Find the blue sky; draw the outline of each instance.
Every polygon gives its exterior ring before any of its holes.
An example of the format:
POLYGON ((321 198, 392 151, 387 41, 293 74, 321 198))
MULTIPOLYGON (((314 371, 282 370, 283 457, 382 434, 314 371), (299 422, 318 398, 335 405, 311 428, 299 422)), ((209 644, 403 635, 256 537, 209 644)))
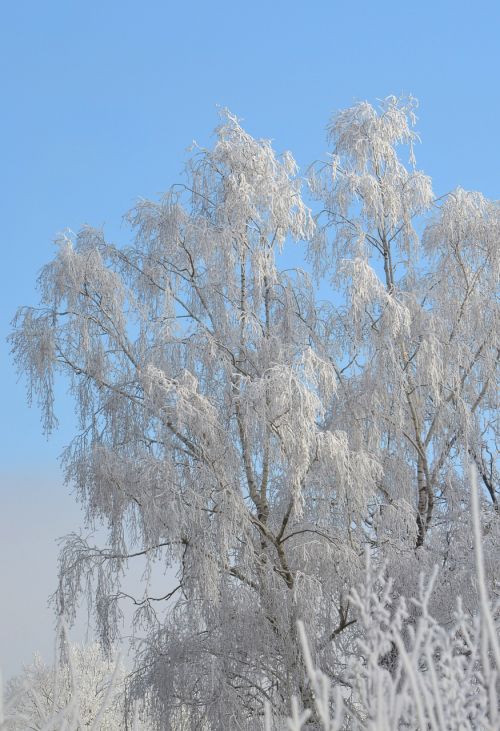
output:
POLYGON ((48 441, 41 435, 38 411, 26 407, 23 387, 14 374, 5 340, 17 305, 36 303, 34 283, 39 268, 51 257, 53 237, 67 226, 75 230, 85 223, 104 226, 112 241, 126 235, 120 219, 138 197, 156 196, 180 178, 187 147, 193 139, 207 145, 217 120, 217 105, 229 106, 253 135, 273 138, 277 150, 291 149, 302 168, 326 152, 325 126, 331 113, 363 98, 373 101, 388 94, 412 94, 420 99, 418 128, 423 143, 417 151, 418 165, 433 177, 437 195, 460 185, 500 199, 500 84, 500 4, 495 0, 473 3, 423 0, 417 3, 367 1, 252 2, 129 0, 18 2, 3 4, 0 27, 2 111, 0 118, 0 196, 3 279, 0 295, 1 400, 0 447, 0 665, 9 676, 35 649, 50 652, 52 619, 44 604, 56 581, 56 538, 80 524, 79 510, 62 484, 56 458, 72 433, 72 413, 61 386, 60 430, 48 441))

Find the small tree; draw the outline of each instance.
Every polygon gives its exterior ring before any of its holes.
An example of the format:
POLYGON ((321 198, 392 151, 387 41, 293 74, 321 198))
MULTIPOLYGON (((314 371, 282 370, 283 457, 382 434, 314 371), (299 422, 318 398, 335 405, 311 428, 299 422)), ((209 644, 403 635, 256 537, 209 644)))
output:
MULTIPOLYGON (((53 381, 56 371, 69 375, 82 427, 63 455, 67 479, 75 484, 91 518, 109 523, 109 548, 96 549, 75 535, 62 551, 60 598, 69 613, 92 573, 98 590, 89 594, 105 645, 117 637, 121 571, 132 557, 143 556, 177 569, 178 586, 163 596, 134 598, 146 637, 137 657, 134 690, 148 696, 154 718, 168 727, 181 715, 194 728, 249 728, 267 700, 283 715, 293 693, 310 706, 311 694, 298 651, 296 621, 303 618, 321 666, 340 680, 354 630, 347 595, 358 578, 365 544, 394 570, 402 564, 400 590, 409 592, 419 561, 454 563, 468 552, 459 527, 467 501, 459 459, 468 452, 478 465, 492 502, 496 505, 495 472, 486 459, 496 437, 491 416, 495 403, 493 370, 498 350, 493 292, 498 271, 499 207, 478 195, 458 191, 448 197, 420 237, 415 218, 436 206, 428 177, 398 159, 398 146, 415 142, 412 106, 390 97, 379 114, 366 103, 339 114, 330 125, 335 153, 312 177, 311 188, 325 210, 316 223, 304 202, 292 155, 276 156, 268 141, 252 139, 227 112, 212 150, 198 149, 188 164, 186 184, 174 187, 158 204, 142 200, 129 216, 136 238, 122 249, 106 243, 102 232, 86 227, 76 236, 61 236, 56 257, 40 276, 41 307, 19 310, 13 341, 15 355, 43 409, 46 430, 53 428, 53 381), (307 273, 280 269, 278 254, 295 239, 306 241, 317 273, 347 291, 344 306, 321 302, 307 273), (159 598, 167 606, 165 620, 155 609, 159 598)), ((497 527, 489 535, 497 546, 497 527)))
POLYGON ((101 731, 124 731, 124 669, 120 666, 116 668, 104 655, 98 643, 88 645, 71 645, 66 659, 55 666, 46 665, 39 656, 35 655, 31 664, 25 666, 23 672, 9 683, 8 689, 9 713, 6 720, 6 730, 11 731, 24 731, 29 728, 35 731, 58 731, 61 727, 78 729, 97 728, 101 731))

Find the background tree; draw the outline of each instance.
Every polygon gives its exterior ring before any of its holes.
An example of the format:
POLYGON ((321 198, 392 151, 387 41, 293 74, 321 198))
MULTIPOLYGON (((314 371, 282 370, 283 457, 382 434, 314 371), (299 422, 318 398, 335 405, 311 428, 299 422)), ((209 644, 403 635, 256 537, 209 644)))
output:
POLYGON ((103 731, 122 731, 126 726, 125 720, 124 683, 125 674, 123 665, 115 666, 115 661, 106 657, 98 643, 87 645, 71 645, 65 659, 53 666, 46 665, 39 656, 35 655, 31 664, 25 666, 23 672, 9 683, 7 697, 9 704, 9 712, 6 722, 6 731, 25 731, 29 729, 36 731, 56 731, 61 728, 98 728, 103 731))
MULTIPOLYGON (((455 191, 431 219, 423 235, 414 218, 434 209, 430 179, 398 158, 400 144, 414 144, 412 105, 389 97, 379 114, 366 102, 339 114, 330 125, 335 154, 313 174, 310 187, 325 208, 317 226, 303 201, 295 163, 289 153, 277 158, 268 141, 252 139, 227 112, 212 150, 197 149, 187 168, 187 179, 157 203, 142 201, 129 216, 136 238, 122 249, 105 242, 102 232, 89 228, 59 239, 56 257, 40 274, 41 307, 20 309, 12 342, 15 355, 43 409, 45 428, 53 428, 53 381, 56 371, 69 375, 80 419, 80 431, 63 455, 67 479, 75 484, 90 519, 109 524, 109 547, 95 548, 78 536, 69 537, 61 556, 59 607, 71 615, 77 598, 87 586, 104 646, 117 637, 122 571, 134 556, 177 568, 178 585, 160 597, 134 597, 145 638, 138 651, 132 691, 148 698, 153 718, 166 729, 181 715, 192 728, 250 728, 266 699, 283 715, 293 693, 309 706, 311 692, 298 650, 296 620, 304 618, 315 656, 323 669, 341 683, 355 628, 347 596, 359 576, 365 544, 399 576, 397 591, 409 590, 422 562, 438 560, 453 569, 469 548, 461 522, 467 502, 460 459, 470 453, 478 464, 492 504, 496 505, 495 473, 487 457, 494 444, 494 365, 498 350, 494 289, 498 272, 499 208, 479 195, 455 191), (327 278, 346 293, 345 305, 320 302, 307 273, 279 269, 279 253, 295 239, 307 241, 318 278, 327 278)), ((496 523, 490 523, 490 541, 498 546, 496 523)))

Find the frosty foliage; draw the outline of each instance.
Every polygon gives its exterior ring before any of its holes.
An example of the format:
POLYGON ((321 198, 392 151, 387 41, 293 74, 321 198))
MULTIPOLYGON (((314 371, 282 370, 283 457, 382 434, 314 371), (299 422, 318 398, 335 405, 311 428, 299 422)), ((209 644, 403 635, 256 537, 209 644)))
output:
POLYGON ((137 648, 131 695, 145 700, 159 728, 251 729, 267 702, 283 717, 293 695, 301 708, 311 708, 311 696, 297 635, 297 620, 305 621, 315 664, 342 686, 368 628, 353 613, 352 589, 361 580, 366 549, 375 567, 385 565, 401 624, 407 610, 397 597, 418 595, 418 575, 440 564, 440 579, 427 606, 438 625, 454 622, 455 595, 462 594, 464 612, 474 612, 478 603, 470 579, 473 567, 468 516, 470 502, 463 464, 473 460, 482 480, 486 583, 496 590, 493 568, 498 558, 497 388, 500 206, 461 189, 435 200, 430 179, 415 167, 415 101, 388 97, 378 110, 365 102, 339 113, 329 125, 331 155, 311 168, 309 182, 315 216, 305 202, 292 155, 277 156, 268 140, 253 140, 230 113, 224 111, 213 149, 195 148, 183 184, 174 186, 159 202, 140 201, 128 217, 135 238, 122 249, 107 242, 102 231, 87 228, 59 237, 55 258, 40 275, 41 306, 18 310, 12 341, 15 358, 43 412, 44 428, 54 428, 53 383, 58 372, 69 377, 81 428, 62 456, 66 474, 87 510, 88 521, 109 525, 109 545, 99 549, 77 534, 68 538, 61 554, 58 608, 70 618, 80 594, 88 594, 105 648, 119 637, 120 602, 131 599, 136 607, 137 648), (127 597, 120 587, 128 562, 139 556, 177 571, 178 586, 161 596, 127 597), (279 268, 277 254, 300 241, 316 275, 279 268), (317 285, 333 287, 329 302, 319 301, 317 285))

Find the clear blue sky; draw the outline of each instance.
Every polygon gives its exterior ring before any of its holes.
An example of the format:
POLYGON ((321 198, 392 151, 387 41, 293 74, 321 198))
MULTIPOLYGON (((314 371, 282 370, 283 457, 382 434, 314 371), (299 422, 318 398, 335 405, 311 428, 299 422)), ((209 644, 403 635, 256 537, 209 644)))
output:
POLYGON ((53 236, 66 227, 77 229, 83 222, 103 226, 113 240, 119 238, 121 217, 138 196, 155 196, 180 178, 186 148, 193 139, 208 144, 217 119, 216 104, 230 107, 253 135, 273 138, 277 150, 290 149, 303 169, 326 150, 324 128, 331 113, 360 99, 373 101, 388 94, 412 94, 420 98, 419 129, 423 143, 417 151, 418 164, 433 177, 438 195, 460 185, 500 199, 500 49, 500 2, 421 1, 413 3, 376 0, 358 2, 257 0, 244 2, 144 0, 19 1, 3 3, 0 26, 0 64, 2 103, 0 118, 0 198, 3 277, 0 308, 1 388, 0 462, 0 664, 9 675, 36 649, 50 649, 50 616, 45 610, 45 597, 55 587, 55 537, 77 526, 80 514, 61 484, 56 457, 71 435, 72 419, 67 403, 60 411, 61 429, 48 443, 41 435, 37 410, 26 408, 22 384, 17 383, 4 340, 17 305, 35 303, 34 281, 39 268, 51 257, 53 236))

